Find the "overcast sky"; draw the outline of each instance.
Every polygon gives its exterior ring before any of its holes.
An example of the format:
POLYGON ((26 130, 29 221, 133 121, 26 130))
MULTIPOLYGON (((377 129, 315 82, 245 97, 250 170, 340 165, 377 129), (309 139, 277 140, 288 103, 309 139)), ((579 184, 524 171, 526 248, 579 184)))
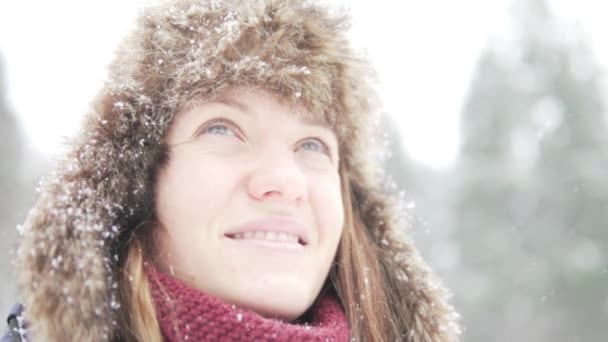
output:
MULTIPOLYGON (((458 146, 458 117, 471 75, 480 52, 491 35, 506 30, 509 0, 435 0, 415 1, 363 0, 357 1, 333 0, 350 6, 354 17, 353 35, 357 46, 366 49, 381 75, 379 89, 387 112, 397 120, 407 152, 416 160, 438 168, 448 165, 455 158, 458 146)), ((62 152, 62 142, 77 129, 91 99, 102 85, 108 62, 112 59, 114 47, 132 23, 138 8, 147 1, 140 0, 71 1, 63 0, 48 1, 40 0, 22 1, 0 0, 0 54, 7 72, 9 104, 21 121, 31 147, 49 158, 62 152)), ((605 63, 608 58, 608 40, 600 34, 606 30, 605 18, 601 18, 603 2, 587 0, 552 0, 558 14, 568 20, 579 22, 589 35, 600 61, 605 63)))

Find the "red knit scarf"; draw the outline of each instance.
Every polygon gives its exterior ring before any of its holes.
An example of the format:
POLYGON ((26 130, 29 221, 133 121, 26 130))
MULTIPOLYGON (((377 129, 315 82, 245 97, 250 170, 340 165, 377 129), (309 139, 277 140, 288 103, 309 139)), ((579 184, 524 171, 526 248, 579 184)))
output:
POLYGON ((331 296, 323 296, 311 309, 310 321, 305 324, 286 323, 278 320, 265 318, 254 312, 227 304, 199 290, 193 288, 181 282, 170 276, 158 271, 153 267, 146 267, 146 271, 150 284, 152 297, 155 305, 157 318, 164 338, 169 341, 296 341, 329 341, 340 342, 349 340, 349 332, 344 312, 337 299, 331 296))

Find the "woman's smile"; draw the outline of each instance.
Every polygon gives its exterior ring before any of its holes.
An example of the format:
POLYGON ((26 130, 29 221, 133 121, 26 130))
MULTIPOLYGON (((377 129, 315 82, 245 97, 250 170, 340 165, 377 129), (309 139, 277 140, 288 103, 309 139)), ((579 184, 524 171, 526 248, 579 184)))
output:
POLYGON ((296 220, 284 217, 274 217, 270 216, 264 218, 253 220, 239 225, 225 234, 225 236, 235 239, 250 239, 271 241, 284 242, 294 242, 301 245, 305 245, 308 243, 310 234, 304 225, 300 223, 296 220))
MULTIPOLYGON (((256 238, 231 238, 227 240, 231 243, 236 243, 239 248, 247 248, 252 247, 263 252, 276 252, 299 253, 303 252, 305 247, 297 242, 283 241, 254 237, 256 238)), ((264 233, 259 232, 256 234, 264 235, 264 233)), ((274 234, 272 233, 266 233, 269 234, 274 234)))
POLYGON ((295 220, 282 217, 267 217, 260 219, 254 220, 240 225, 224 235, 232 242, 237 242, 239 247, 253 247, 268 252, 283 252, 294 253, 303 252, 309 240, 309 234, 304 226, 295 220))

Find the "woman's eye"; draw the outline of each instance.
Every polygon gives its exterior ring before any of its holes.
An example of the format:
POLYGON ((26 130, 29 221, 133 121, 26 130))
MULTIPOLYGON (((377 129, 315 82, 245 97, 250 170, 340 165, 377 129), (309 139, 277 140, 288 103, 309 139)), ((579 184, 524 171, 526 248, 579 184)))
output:
POLYGON ((215 134, 230 135, 234 135, 234 134, 231 129, 230 129, 226 126, 222 124, 215 124, 207 128, 206 132, 208 133, 215 134))
POLYGON ((207 133, 212 134, 221 135, 236 136, 235 129, 231 128, 229 123, 228 123, 223 119, 214 120, 210 123, 202 130, 201 134, 207 133))
POLYGON ((301 148, 308 151, 317 152, 323 153, 329 155, 329 152, 327 146, 322 142, 318 139, 314 138, 316 139, 309 139, 303 142, 300 146, 300 148, 301 148))

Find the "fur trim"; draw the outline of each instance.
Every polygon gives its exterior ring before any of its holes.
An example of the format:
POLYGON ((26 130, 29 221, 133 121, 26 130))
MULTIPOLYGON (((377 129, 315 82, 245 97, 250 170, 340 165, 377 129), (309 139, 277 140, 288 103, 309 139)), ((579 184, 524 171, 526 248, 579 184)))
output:
POLYGON ((382 174, 373 168, 372 151, 368 147, 373 140, 375 97, 370 85, 371 73, 366 62, 353 52, 346 36, 348 25, 344 15, 336 14, 312 1, 283 0, 253 1, 182 0, 151 8, 141 14, 136 30, 123 42, 111 67, 109 80, 94 102, 81 135, 74 142, 72 150, 41 185, 41 193, 24 226, 17 260, 23 296, 35 338, 44 341, 73 340, 90 341, 111 339, 115 335, 116 315, 120 308, 116 278, 117 244, 151 213, 151 168, 164 154, 163 136, 177 111, 193 103, 210 100, 225 89, 236 86, 257 87, 278 95, 286 103, 305 106, 310 112, 322 116, 336 131, 341 147, 341 157, 349 170, 351 186, 361 204, 360 211, 376 242, 384 251, 380 262, 401 301, 391 305, 407 305, 409 316, 404 318, 409 341, 453 341, 459 338, 453 309, 447 304, 446 293, 436 282, 411 241, 404 235, 397 202, 382 190, 382 174))

